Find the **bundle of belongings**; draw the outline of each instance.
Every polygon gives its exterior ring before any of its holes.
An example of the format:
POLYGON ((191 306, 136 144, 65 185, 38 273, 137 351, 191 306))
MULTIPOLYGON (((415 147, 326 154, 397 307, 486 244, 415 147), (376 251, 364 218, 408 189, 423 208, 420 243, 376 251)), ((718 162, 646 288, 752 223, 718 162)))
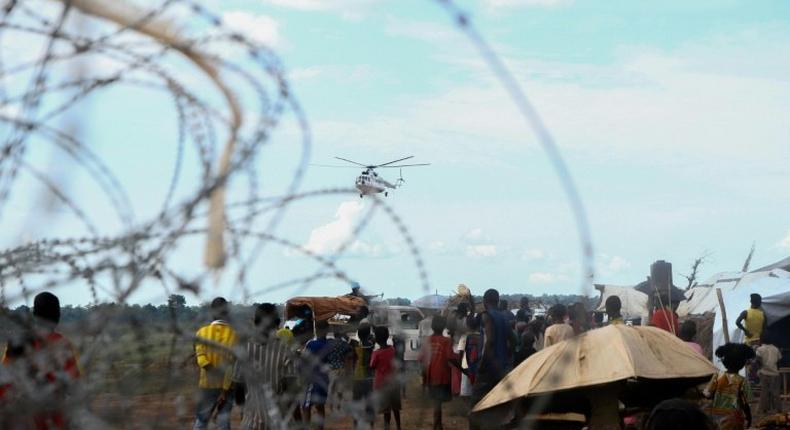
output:
POLYGON ((790 429, 790 413, 778 413, 780 414, 769 415, 764 417, 757 423, 756 428, 770 430, 790 429))

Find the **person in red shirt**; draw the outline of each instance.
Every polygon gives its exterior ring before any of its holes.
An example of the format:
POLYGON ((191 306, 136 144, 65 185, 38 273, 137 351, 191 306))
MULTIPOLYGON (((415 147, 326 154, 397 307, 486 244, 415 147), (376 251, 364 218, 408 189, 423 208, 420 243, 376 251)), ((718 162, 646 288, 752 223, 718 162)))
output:
POLYGON ((660 302, 663 306, 656 310, 653 314, 650 325, 664 330, 677 335, 679 332, 679 322, 677 314, 674 312, 671 301, 666 297, 661 297, 660 302))
POLYGON ((442 403, 451 400, 451 364, 458 365, 455 355, 452 350, 452 343, 450 338, 442 335, 446 325, 446 318, 442 316, 433 316, 432 326, 433 335, 428 338, 428 348, 423 348, 421 352, 421 359, 424 375, 423 381, 428 387, 429 395, 434 404, 434 429, 442 429, 442 403))
MULTIPOLYGON (((16 342, 10 342, 2 359, 3 365, 15 372, 17 377, 27 379, 16 386, 12 383, 6 383, 0 390, 0 399, 5 407, 12 408, 15 401, 24 402, 33 397, 39 399, 33 404, 36 408, 27 427, 39 430, 64 429, 68 428, 68 420, 62 405, 68 392, 80 375, 76 353, 68 339, 56 330, 60 317, 60 306, 58 297, 48 291, 37 295, 34 299, 33 315, 35 320, 34 326, 16 342), (51 393, 46 399, 40 398, 43 392, 51 393), (22 390, 35 390, 39 392, 26 393, 22 390)), ((17 419, 27 422, 27 418, 21 416, 17 419)))
POLYGON ((373 384, 374 394, 378 399, 377 410, 383 413, 385 429, 389 429, 391 416, 394 415, 397 430, 401 430, 401 421, 400 417, 401 403, 401 395, 397 378, 397 369, 396 352, 394 347, 387 344, 389 337, 389 329, 385 326, 377 326, 374 330, 376 342, 380 347, 371 354, 370 368, 374 371, 374 379, 373 384))

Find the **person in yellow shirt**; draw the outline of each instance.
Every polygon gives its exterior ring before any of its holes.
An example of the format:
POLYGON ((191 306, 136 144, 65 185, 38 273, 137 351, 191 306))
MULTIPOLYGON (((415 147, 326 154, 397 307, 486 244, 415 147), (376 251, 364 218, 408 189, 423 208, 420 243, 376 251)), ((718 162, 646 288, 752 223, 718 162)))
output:
POLYGON ((210 308, 213 321, 209 324, 202 327, 196 332, 195 349, 197 363, 200 369, 199 382, 199 389, 200 393, 197 408, 196 419, 192 430, 205 430, 213 413, 217 411, 217 426, 219 430, 230 430, 230 418, 233 401, 230 395, 235 357, 231 349, 237 344, 237 334, 228 321, 228 303, 223 297, 217 297, 211 303, 210 308))
POLYGON ((744 344, 755 345, 759 344, 762 335, 767 325, 767 320, 764 312, 761 307, 762 299, 759 294, 750 294, 751 307, 740 314, 736 321, 736 326, 744 332, 745 338, 744 344), (745 320, 745 326, 743 323, 745 320))
POLYGON ((605 307, 606 313, 608 317, 608 325, 620 325, 625 324, 624 319, 621 314, 621 309, 622 305, 621 300, 618 296, 612 294, 605 302, 605 307))

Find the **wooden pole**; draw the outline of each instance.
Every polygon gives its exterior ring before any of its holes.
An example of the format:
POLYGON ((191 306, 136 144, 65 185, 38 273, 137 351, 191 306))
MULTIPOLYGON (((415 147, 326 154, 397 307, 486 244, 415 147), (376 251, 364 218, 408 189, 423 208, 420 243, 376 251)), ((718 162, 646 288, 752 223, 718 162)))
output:
POLYGON ((717 287, 716 292, 719 304, 722 322, 724 338, 725 343, 729 343, 730 341, 726 311, 722 294, 721 289, 717 287))

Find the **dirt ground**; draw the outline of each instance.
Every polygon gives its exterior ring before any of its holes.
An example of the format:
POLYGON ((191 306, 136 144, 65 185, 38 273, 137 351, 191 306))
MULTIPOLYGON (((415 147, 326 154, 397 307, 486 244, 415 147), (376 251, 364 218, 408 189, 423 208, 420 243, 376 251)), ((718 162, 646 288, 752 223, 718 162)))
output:
MULTIPOLYGON (((130 429, 190 429, 194 419, 194 407, 193 392, 188 392, 140 395, 125 399, 120 396, 104 395, 95 398, 92 407, 93 412, 108 421, 119 424, 117 428, 130 429)), ((433 412, 429 401, 422 394, 417 375, 407 383, 406 395, 402 400, 402 408, 401 416, 403 429, 432 429, 433 412)), ((468 403, 459 397, 443 405, 443 426, 445 430, 459 430, 467 428, 466 414, 469 408, 468 403)), ((352 429, 352 419, 338 408, 332 410, 328 404, 326 430, 352 429)), ((232 415, 232 429, 240 428, 241 408, 235 406, 232 415)), ((383 429, 383 416, 376 416, 375 428, 383 429)), ((391 427, 394 429, 394 420, 391 427)))
MULTIPOLYGON (((93 412, 110 422, 119 424, 116 428, 131 429, 190 429, 194 419, 194 389, 178 393, 139 395, 126 398, 119 396, 104 395, 95 398, 92 407, 93 412)), ((403 408, 401 414, 403 429, 427 430, 432 428, 432 412, 431 403, 423 396, 417 375, 409 380, 405 396, 402 400, 403 408)), ((470 406, 464 398, 455 398, 443 406, 443 429, 448 430, 457 430, 468 429, 466 416, 470 406)), ((339 408, 332 409, 328 404, 326 430, 352 429, 352 419, 339 408)), ((240 427, 241 415, 241 408, 235 407, 232 414, 232 428, 236 429, 240 427)), ((383 416, 376 416, 375 428, 383 429, 383 416)), ((760 418, 757 413, 757 403, 752 405, 756 420, 760 418)), ((790 403, 785 402, 785 410, 790 410, 790 403)), ((215 428, 212 424, 209 428, 215 428)))

